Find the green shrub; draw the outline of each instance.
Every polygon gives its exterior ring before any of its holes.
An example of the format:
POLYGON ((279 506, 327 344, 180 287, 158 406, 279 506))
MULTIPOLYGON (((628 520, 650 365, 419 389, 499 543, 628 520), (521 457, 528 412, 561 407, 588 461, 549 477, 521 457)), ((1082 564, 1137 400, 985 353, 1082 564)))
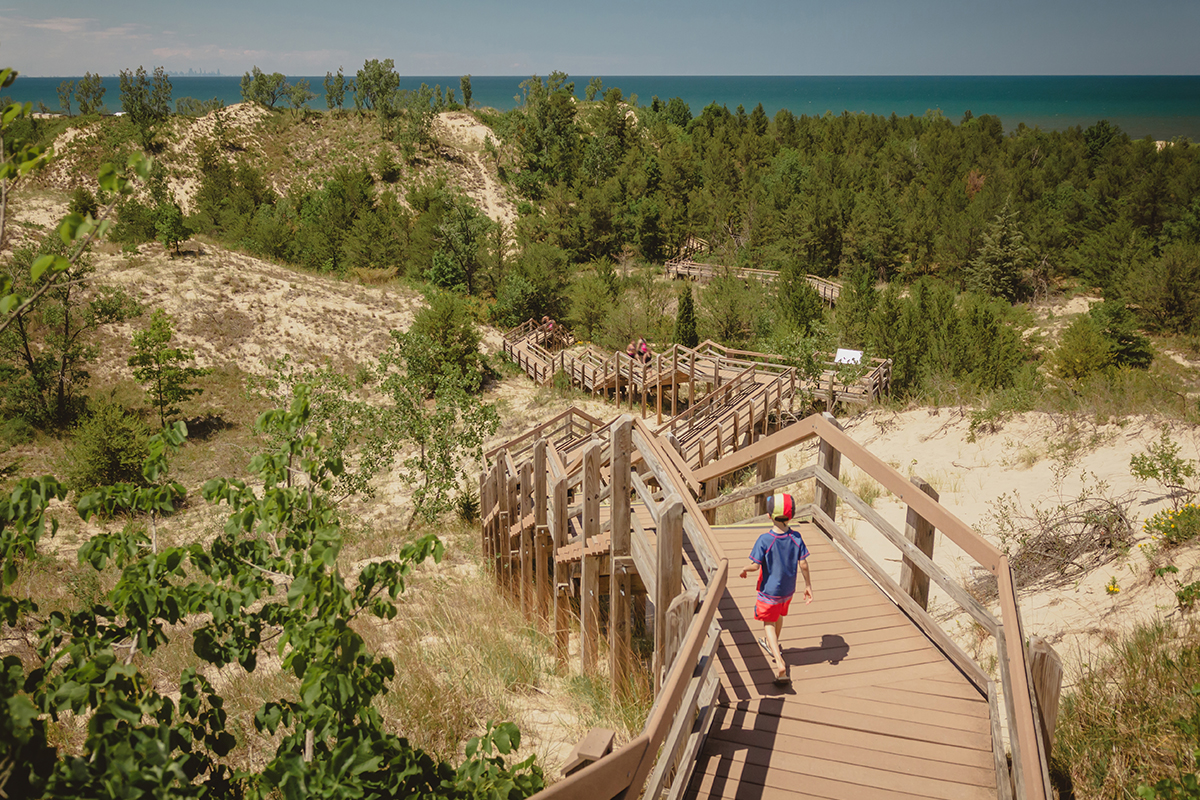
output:
POLYGON ((1090 316, 1084 315, 1075 319, 1064 331, 1058 348, 1054 351, 1053 362, 1054 372, 1058 377, 1068 381, 1078 381, 1109 366, 1113 359, 1109 344, 1101 329, 1090 316))
POLYGON ((68 487, 80 493, 92 488, 125 482, 143 483, 142 466, 148 454, 149 431, 140 420, 121 406, 114 403, 100 403, 88 414, 75 430, 73 440, 67 451, 63 471, 68 487))
POLYGON ((1158 543, 1166 547, 1177 546, 1200 536, 1200 507, 1191 502, 1176 509, 1163 509, 1145 521, 1142 529, 1158 543))
POLYGON ((471 392, 479 391, 483 378, 483 363, 479 350, 480 336, 463 299, 454 293, 438 292, 429 297, 430 305, 418 312, 408 333, 395 334, 402 342, 401 351, 409 374, 418 378, 428 395, 432 396, 441 377, 449 372, 459 372, 464 378, 464 388, 471 392))
POLYGON ((71 200, 69 206, 69 212, 73 214, 78 214, 85 217, 90 214, 94 216, 97 212, 99 207, 97 199, 90 189, 84 186, 78 186, 72 193, 71 200))
POLYGON ((15 417, 0 422, 0 451, 5 449, 32 441, 35 432, 33 426, 23 417, 15 417))
POLYGON ((127 199, 117 208, 117 221, 112 230, 111 239, 116 242, 127 244, 137 244, 157 240, 157 217, 155 207, 144 204, 134 199, 127 199))
POLYGON ((1178 243, 1165 247, 1160 258, 1146 261, 1131 273, 1128 283, 1128 298, 1137 306, 1143 322, 1149 329, 1167 332, 1200 334, 1200 245, 1178 243))
POLYGON ((1174 510, 1179 511, 1181 501, 1190 501, 1197 492, 1191 482, 1197 475, 1197 463, 1193 460, 1179 457, 1180 447, 1170 437, 1169 429, 1164 425, 1157 441, 1150 444, 1145 455, 1137 454, 1131 456, 1130 463, 1131 475, 1142 482, 1154 481, 1161 485, 1170 495, 1174 510))
POLYGON ((385 146, 379 153, 376 159, 376 171, 381 181, 390 184, 392 184, 399 180, 401 172, 400 167, 390 149, 385 146))

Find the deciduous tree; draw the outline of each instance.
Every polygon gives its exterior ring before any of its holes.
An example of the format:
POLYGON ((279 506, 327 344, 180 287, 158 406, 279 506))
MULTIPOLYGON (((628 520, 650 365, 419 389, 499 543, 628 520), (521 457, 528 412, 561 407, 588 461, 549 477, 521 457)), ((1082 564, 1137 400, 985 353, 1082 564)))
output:
POLYGON ((368 59, 357 73, 355 82, 356 102, 369 110, 379 110, 381 106, 389 102, 399 87, 399 75, 395 71, 393 58, 381 61, 377 59, 368 59))
POLYGON ((327 72, 324 82, 325 93, 327 108, 332 112, 335 108, 340 112, 343 107, 347 85, 346 79, 343 73, 343 68, 339 66, 337 74, 327 72))
POLYGON ((298 112, 306 107, 308 102, 315 97, 315 93, 310 90, 310 83, 308 79, 303 79, 294 84, 286 84, 286 98, 292 109, 298 112))
POLYGON ((466 109, 470 109, 472 98, 472 92, 471 75, 467 74, 460 77, 460 86, 463 99, 463 104, 466 109))
POLYGON ((78 82, 75 91, 75 98, 81 115, 86 115, 102 112, 104 108, 103 99, 106 89, 99 74, 86 73, 78 82))
MULTIPOLYGON (((0 500, 0 614, 8 624, 37 626, 36 669, 9 654, 0 668, 0 737, 6 759, 0 787, 8 796, 93 797, 100 786, 112 797, 323 797, 339 800, 421 796, 457 800, 496 796, 517 800, 538 791, 545 783, 532 758, 508 766, 504 759, 520 742, 512 724, 488 725, 484 735, 467 743, 465 760, 457 767, 437 761, 388 730, 376 704, 397 674, 391 659, 373 653, 353 623, 368 617, 392 619, 411 570, 426 559, 442 557, 443 545, 431 534, 406 545, 390 560, 368 564, 348 583, 338 559, 341 543, 339 516, 328 490, 342 466, 307 428, 310 408, 303 389, 290 408, 261 415, 255 429, 280 444, 251 461, 255 484, 220 477, 206 483, 201 494, 211 503, 228 505, 228 523, 213 541, 160 549, 135 527, 96 536, 80 548, 80 561, 98 570, 115 563, 120 573, 114 588, 81 612, 56 610, 36 620, 37 605, 9 593, 48 527, 46 507, 67 493, 53 478, 23 480, 0 500), (226 760, 236 743, 220 691, 203 677, 204 670, 234 667, 251 673, 269 653, 288 679, 254 711, 253 726, 273 742, 261 770, 238 771, 226 760), (182 625, 188 632, 197 662, 183 669, 174 694, 140 671, 141 662, 172 642, 182 625), (69 713, 90 723, 68 750, 51 743, 47 720, 69 713)), ((156 502, 144 489, 129 486, 98 490, 80 499, 77 509, 83 518, 119 510, 136 512, 156 502)), ((160 455, 179 444, 181 429, 162 433, 160 455)), ((171 486, 160 502, 167 507, 176 499, 171 486)), ((146 473, 161 478, 152 454, 146 473)))
POLYGON ((189 349, 169 346, 174 333, 172 318, 163 309, 155 309, 146 328, 135 333, 132 340, 134 355, 129 358, 128 365, 133 368, 135 378, 144 385, 152 404, 160 414, 160 424, 166 428, 166 416, 180 413, 179 404, 201 393, 202 389, 193 385, 194 381, 207 374, 210 370, 194 367, 194 352, 189 349))
POLYGON ((71 116, 71 103, 75 88, 75 81, 67 80, 59 84, 57 91, 60 106, 67 116, 71 116))
POLYGON ((241 82, 241 95, 244 102, 256 102, 272 110, 278 102, 286 96, 286 76, 278 72, 267 74, 254 65, 251 72, 244 73, 241 82))
POLYGON ((155 227, 157 239, 166 248, 178 255, 180 242, 187 238, 189 232, 186 225, 182 211, 178 204, 170 199, 159 204, 155 212, 155 227))
POLYGON ((0 361, 9 373, 3 391, 3 401, 15 415, 24 416, 39 425, 66 425, 78 411, 78 399, 89 378, 88 366, 99 352, 90 337, 93 332, 103 326, 125 321, 141 312, 137 302, 121 289, 87 284, 94 267, 82 259, 68 264, 59 281, 39 295, 30 280, 35 265, 47 258, 66 259, 67 248, 59 237, 52 234, 39 248, 18 248, 7 267, 12 285, 17 292, 37 299, 14 319, 14 324, 0 333, 0 361))
POLYGON ((143 147, 152 150, 155 127, 168 118, 170 112, 172 87, 163 67, 155 67, 152 78, 148 77, 144 67, 139 66, 136 71, 122 70, 119 75, 122 109, 134 125, 138 128, 143 147))

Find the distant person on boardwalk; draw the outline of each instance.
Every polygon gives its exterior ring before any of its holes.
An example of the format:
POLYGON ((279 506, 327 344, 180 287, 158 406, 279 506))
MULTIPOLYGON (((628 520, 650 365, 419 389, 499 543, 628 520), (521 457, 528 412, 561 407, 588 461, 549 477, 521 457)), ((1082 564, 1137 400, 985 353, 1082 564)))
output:
POLYGON ((773 520, 773 527, 758 538, 752 549, 749 565, 741 571, 740 578, 746 578, 751 572, 760 571, 757 587, 755 619, 764 623, 764 637, 757 639, 772 661, 776 684, 783 685, 789 684, 790 680, 779 642, 783 622, 796 589, 797 570, 803 574, 805 582, 804 599, 806 604, 811 603, 813 598, 808 561, 809 552, 799 533, 790 529, 788 522, 794 517, 795 501, 790 494, 778 493, 768 498, 768 512, 773 520))
POLYGON ((626 351, 626 355, 632 360, 637 358, 637 347, 635 343, 631 341, 628 345, 626 351))
POLYGON ((648 364, 653 357, 648 344, 643 338, 639 338, 637 345, 637 352, 643 363, 648 364))

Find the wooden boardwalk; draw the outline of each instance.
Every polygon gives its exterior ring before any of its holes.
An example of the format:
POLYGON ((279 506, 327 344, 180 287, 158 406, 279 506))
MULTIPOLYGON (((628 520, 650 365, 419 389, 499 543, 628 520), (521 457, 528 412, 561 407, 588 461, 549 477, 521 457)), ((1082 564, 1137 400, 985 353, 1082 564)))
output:
POLYGON ((791 687, 776 687, 768 658, 758 642, 762 624, 753 619, 755 579, 737 577, 757 536, 769 526, 763 525, 712 528, 731 561, 730 580, 717 612, 722 631, 716 659, 721 682, 715 715, 685 796, 697 798, 939 798, 953 800, 998 796, 988 700, 909 619, 812 524, 798 525, 811 552, 814 603, 805 607, 799 594, 784 625, 781 645, 793 679, 791 687))
POLYGON ((826 367, 820 376, 812 380, 799 378, 796 369, 777 356, 728 348, 708 339, 693 349, 676 344, 644 363, 620 353, 604 353, 591 346, 578 353, 566 349, 575 339, 559 325, 551 333, 531 319, 503 334, 503 352, 538 384, 547 385, 561 372, 573 386, 594 396, 611 397, 617 405, 627 404, 631 411, 640 404, 642 418, 652 411, 659 422, 676 415, 682 400, 693 406, 702 386, 709 391, 719 389, 732 381, 748 377, 779 402, 789 400, 800 390, 808 391, 831 407, 837 403, 868 406, 889 392, 892 364, 888 359, 871 358, 859 371, 858 377, 843 377, 832 353, 824 356, 826 367))
MULTIPOLYGON (((627 414, 605 424, 573 408, 489 454, 490 467, 480 478, 483 551, 500 585, 554 644, 556 662, 564 669, 577 657, 581 674, 608 673, 615 687, 642 665, 630 656, 634 609, 653 612, 653 651, 649 666, 657 697, 643 730, 611 753, 588 755, 584 766, 538 794, 545 800, 660 798, 900 798, 1049 800, 1049 777, 1034 692, 1044 684, 1032 674, 1007 557, 941 506, 935 497, 845 435, 832 417, 815 415, 765 434, 765 416, 755 415, 747 444, 696 467, 682 438, 627 414), (814 502, 797 511, 811 555, 814 603, 795 601, 780 641, 793 683, 780 688, 758 639, 763 626, 753 620, 755 580, 739 577, 756 537, 768 528, 764 517, 731 526, 713 526, 718 508, 811 480, 814 502), (924 610, 929 582, 934 582, 989 634, 996 651, 997 682, 924 610), (934 529, 997 578, 999 618, 931 561, 934 529), (897 547, 907 575, 898 582, 853 540, 836 518, 840 500, 897 547), (902 534, 839 480, 843 458, 909 506, 902 534), (817 463, 775 478, 777 454, 816 438, 817 463), (720 480, 755 468, 757 484, 721 494, 720 480)), ((696 404, 704 419, 722 417, 725 411, 696 404)))
MULTIPOLYGON (((774 283, 779 277, 779 271, 771 270, 730 266, 697 262, 688 257, 678 257, 665 263, 665 272, 669 277, 705 281, 709 281, 720 275, 732 275, 743 280, 753 279, 766 284, 774 283)), ((836 304, 840 296, 842 285, 835 281, 809 274, 805 276, 806 282, 816 291, 823 301, 832 306, 836 304)))

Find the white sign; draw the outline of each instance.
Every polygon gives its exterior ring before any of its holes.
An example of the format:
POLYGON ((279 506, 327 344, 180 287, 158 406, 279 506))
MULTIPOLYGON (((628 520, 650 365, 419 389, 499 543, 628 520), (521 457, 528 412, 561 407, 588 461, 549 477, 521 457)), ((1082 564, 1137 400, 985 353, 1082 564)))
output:
POLYGON ((861 364, 862 351, 838 348, 835 358, 835 363, 840 364, 861 364))

